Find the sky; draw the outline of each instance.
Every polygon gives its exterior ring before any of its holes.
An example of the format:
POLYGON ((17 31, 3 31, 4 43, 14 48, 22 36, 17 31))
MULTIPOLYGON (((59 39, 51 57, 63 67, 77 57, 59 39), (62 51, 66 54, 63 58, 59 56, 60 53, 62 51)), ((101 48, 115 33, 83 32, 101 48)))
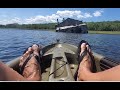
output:
POLYGON ((30 24, 47 23, 56 23, 58 18, 59 22, 60 22, 64 19, 68 18, 72 18, 78 20, 82 20, 84 22, 94 22, 107 21, 111 21, 120 20, 120 8, 0 8, 0 24, 6 25, 7 24, 15 23, 22 24, 30 24))

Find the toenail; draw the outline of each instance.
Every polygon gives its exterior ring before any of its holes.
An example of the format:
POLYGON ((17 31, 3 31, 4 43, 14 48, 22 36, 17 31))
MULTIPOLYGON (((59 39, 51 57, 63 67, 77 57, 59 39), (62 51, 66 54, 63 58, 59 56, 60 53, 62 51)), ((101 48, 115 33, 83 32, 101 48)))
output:
POLYGON ((84 48, 86 44, 84 42, 81 46, 81 48, 84 48))
POLYGON ((28 51, 31 51, 32 48, 30 47, 29 46, 28 51))
POLYGON ((28 51, 25 53, 28 54, 30 52, 28 51))
POLYGON ((32 45, 35 46, 35 44, 32 45))

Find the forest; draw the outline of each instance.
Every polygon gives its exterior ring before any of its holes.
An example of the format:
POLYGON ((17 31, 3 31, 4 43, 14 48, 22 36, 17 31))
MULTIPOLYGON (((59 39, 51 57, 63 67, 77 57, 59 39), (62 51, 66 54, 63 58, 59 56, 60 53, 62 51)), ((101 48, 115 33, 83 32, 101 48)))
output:
MULTIPOLYGON (((87 24, 89 32, 90 31, 120 31, 120 21, 104 21, 102 22, 84 22, 87 24)), ((57 23, 53 23, 41 24, 24 24, 12 23, 14 24, 0 25, 0 28, 12 28, 27 29, 53 29, 54 31, 56 24, 57 26, 57 23)))
POLYGON ((94 31, 120 31, 120 21, 106 21, 102 22, 87 22, 88 29, 94 31))
POLYGON ((26 29, 55 29, 55 27, 56 23, 52 23, 44 24, 22 24, 12 23, 14 24, 1 25, 0 24, 0 28, 13 28, 26 29))

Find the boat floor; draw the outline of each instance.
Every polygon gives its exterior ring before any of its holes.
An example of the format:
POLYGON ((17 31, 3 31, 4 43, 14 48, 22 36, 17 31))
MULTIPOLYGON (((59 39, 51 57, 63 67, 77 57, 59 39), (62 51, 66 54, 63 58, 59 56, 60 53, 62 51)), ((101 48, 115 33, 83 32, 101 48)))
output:
POLYGON ((65 56, 67 59, 67 63, 65 63, 65 61, 61 57, 54 60, 53 59, 53 55, 44 56, 43 59, 43 63, 41 64, 42 76, 42 81, 74 81, 74 75, 76 71, 78 66, 77 64, 77 60, 74 59, 76 59, 74 54, 66 53, 65 56), (54 63, 54 64, 51 63, 55 62, 54 63))
MULTIPOLYGON (((49 79, 50 72, 50 68, 51 67, 47 68, 46 67, 45 72, 42 73, 42 81, 48 81, 49 79)), ((73 77, 77 69, 78 65, 72 64, 69 65, 72 73, 72 75, 73 77)), ((60 78, 61 78, 61 79, 58 80, 60 81, 65 81, 63 80, 65 79, 62 80, 62 78, 62 76, 58 78, 60 78)), ((65 70, 62 70, 62 74, 64 71, 65 70)), ((59 74, 61 74, 60 72, 59 74)), ((59 75, 58 74, 58 76, 59 76, 59 75)), ((63 75, 63 76, 64 76, 65 75, 63 75)))

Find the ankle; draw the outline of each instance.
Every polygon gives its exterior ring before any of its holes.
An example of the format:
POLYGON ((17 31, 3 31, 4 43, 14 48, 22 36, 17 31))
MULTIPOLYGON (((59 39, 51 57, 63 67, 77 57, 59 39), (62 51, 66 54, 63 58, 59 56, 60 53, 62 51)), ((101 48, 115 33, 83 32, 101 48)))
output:
POLYGON ((92 73, 89 69, 85 67, 82 67, 78 70, 80 71, 79 75, 78 79, 79 77, 79 80, 85 81, 89 79, 89 75, 92 73))

